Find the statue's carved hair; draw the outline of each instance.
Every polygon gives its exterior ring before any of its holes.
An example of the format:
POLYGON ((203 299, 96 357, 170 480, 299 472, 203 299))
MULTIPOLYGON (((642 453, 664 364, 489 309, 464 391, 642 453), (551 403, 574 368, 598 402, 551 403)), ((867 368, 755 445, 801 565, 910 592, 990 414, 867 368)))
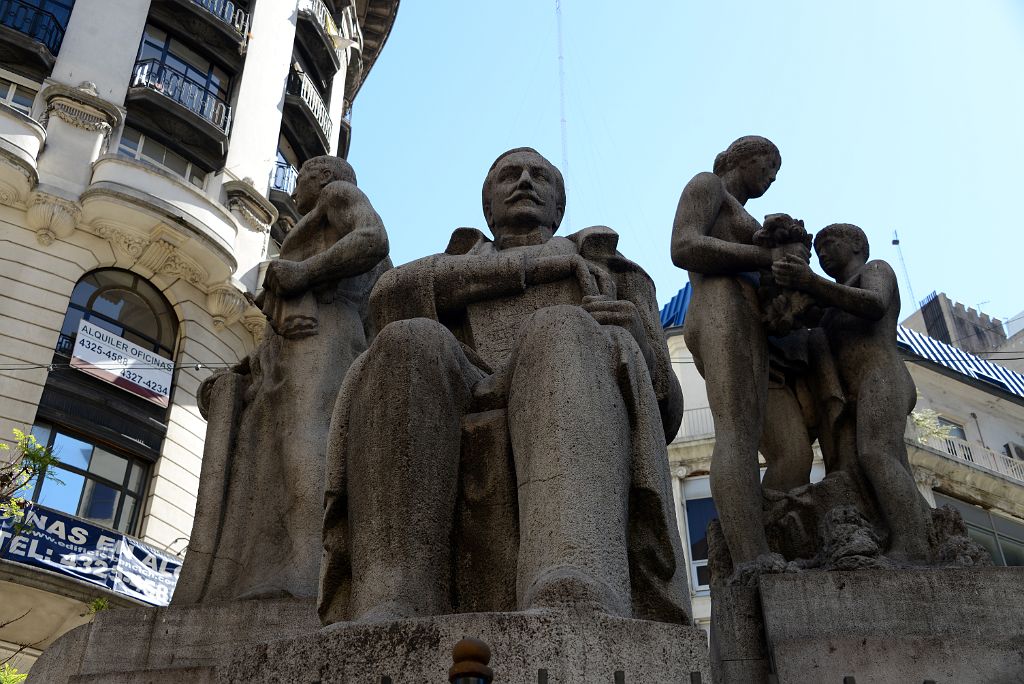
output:
POLYGON ((302 167, 316 167, 321 166, 326 168, 331 172, 334 179, 348 182, 356 185, 357 181, 355 172, 351 165, 345 160, 340 157, 329 155, 324 155, 311 158, 304 163, 302 167))
POLYGON ((713 171, 715 175, 721 176, 730 170, 737 167, 744 161, 757 155, 768 154, 774 155, 777 162, 781 165, 781 154, 777 147, 769 140, 761 136, 752 135, 741 137, 730 144, 726 150, 718 154, 714 162, 713 171))
MULTIPOLYGON (((559 169, 553 165, 550 161, 533 148, 529 147, 518 147, 509 150, 499 155, 491 165, 484 180, 482 188, 482 201, 486 205, 489 193, 493 180, 493 176, 495 171, 503 159, 511 155, 518 153, 528 153, 534 155, 544 162, 551 170, 556 181, 557 193, 557 199, 559 206, 564 209, 566 202, 566 192, 564 179, 559 169)), ((557 229, 557 223, 552 229, 557 229)))
POLYGON ((866 261, 869 257, 869 245, 867 237, 863 230, 856 225, 844 223, 835 223, 827 226, 819 231, 814 238, 814 247, 817 252, 821 240, 828 236, 840 239, 852 244, 853 249, 860 251, 866 261))

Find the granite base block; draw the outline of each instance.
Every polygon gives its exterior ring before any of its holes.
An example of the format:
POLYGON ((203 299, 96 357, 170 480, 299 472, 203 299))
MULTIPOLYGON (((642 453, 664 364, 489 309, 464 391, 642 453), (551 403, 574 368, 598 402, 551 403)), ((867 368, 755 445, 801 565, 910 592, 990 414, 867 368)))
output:
POLYGON ((324 682, 438 684, 446 681, 453 646, 463 637, 477 637, 490 645, 496 682, 542 684, 686 684, 709 681, 706 637, 701 628, 611 617, 601 614, 558 611, 533 611, 521 613, 476 613, 368 624, 337 624, 312 635, 246 648, 226 667, 224 682, 286 682, 298 684, 324 682))
POLYGON ((47 649, 32 667, 29 677, 34 684, 81 684, 92 683, 133 684, 164 682, 217 682, 214 671, 246 645, 317 632, 320 627, 313 599, 272 599, 215 603, 180 607, 115 609, 99 613, 92 622, 69 631, 47 649))
MULTIPOLYGON (((951 568, 872 570, 849 572, 811 572, 762 576, 758 588, 766 661, 752 644, 758 631, 756 611, 746 610, 739 619, 749 624, 736 627, 736 617, 712 626, 715 683, 728 684, 802 684, 839 683, 849 676, 858 684, 934 681, 938 684, 1024 684, 1024 568, 965 567, 951 568), (769 671, 761 669, 764 662, 772 664, 769 671)), ((746 588, 725 588, 713 590, 713 600, 743 604, 746 588)))

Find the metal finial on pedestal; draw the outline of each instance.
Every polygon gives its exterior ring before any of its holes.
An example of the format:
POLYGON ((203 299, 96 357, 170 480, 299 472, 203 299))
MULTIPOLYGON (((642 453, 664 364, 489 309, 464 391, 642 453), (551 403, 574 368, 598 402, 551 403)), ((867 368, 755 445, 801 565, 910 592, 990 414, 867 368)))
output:
POLYGON ((449 683, 454 684, 491 684, 493 677, 493 670, 487 666, 491 657, 491 651, 487 644, 476 638, 464 638, 455 645, 452 652, 453 664, 449 671, 449 683))

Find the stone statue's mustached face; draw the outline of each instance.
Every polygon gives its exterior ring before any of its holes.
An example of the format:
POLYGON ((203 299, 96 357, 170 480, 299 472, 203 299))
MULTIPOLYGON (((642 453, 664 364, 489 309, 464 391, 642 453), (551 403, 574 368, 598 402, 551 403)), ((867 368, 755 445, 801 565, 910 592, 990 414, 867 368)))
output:
POLYGON ((489 222, 495 229, 532 229, 538 226, 554 227, 560 221, 562 209, 559 205, 559 182, 548 162, 538 155, 528 152, 520 152, 505 157, 493 171, 491 185, 485 205, 485 213, 489 213, 489 222))

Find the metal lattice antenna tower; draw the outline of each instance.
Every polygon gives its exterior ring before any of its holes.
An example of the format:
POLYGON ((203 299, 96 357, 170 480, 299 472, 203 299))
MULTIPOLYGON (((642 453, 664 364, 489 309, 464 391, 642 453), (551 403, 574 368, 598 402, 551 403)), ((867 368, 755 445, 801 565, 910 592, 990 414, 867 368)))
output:
MULTIPOLYGON (((558 64, 560 104, 560 126, 562 159, 561 160, 561 169, 567 185, 569 180, 569 167, 566 104, 565 75, 561 4, 560 0, 555 0, 555 10, 557 30, 558 64)), ((570 226, 568 206, 563 217, 563 224, 568 230, 570 226)))
POLYGON ((896 231, 894 230, 892 243, 896 248, 900 261, 908 291, 915 306, 919 306, 919 302, 914 294, 912 287, 908 269, 900 245, 900 240, 896 231))

